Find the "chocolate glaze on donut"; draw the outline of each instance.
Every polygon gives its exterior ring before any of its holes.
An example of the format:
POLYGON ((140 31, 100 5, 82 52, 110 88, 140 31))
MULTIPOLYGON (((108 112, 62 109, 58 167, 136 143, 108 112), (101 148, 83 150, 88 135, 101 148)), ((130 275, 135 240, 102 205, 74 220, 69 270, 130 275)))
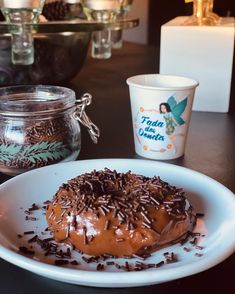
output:
POLYGON ((74 247, 86 254, 94 256, 108 255, 115 257, 132 257, 136 255, 146 255, 153 251, 163 247, 180 241, 194 227, 196 220, 192 207, 186 198, 183 191, 163 181, 158 177, 151 178, 134 174, 130 172, 124 173, 120 173, 107 169, 99 171, 95 171, 83 174, 73 179, 62 185, 54 196, 53 200, 47 207, 46 215, 49 229, 53 234, 56 241, 71 243, 74 247))

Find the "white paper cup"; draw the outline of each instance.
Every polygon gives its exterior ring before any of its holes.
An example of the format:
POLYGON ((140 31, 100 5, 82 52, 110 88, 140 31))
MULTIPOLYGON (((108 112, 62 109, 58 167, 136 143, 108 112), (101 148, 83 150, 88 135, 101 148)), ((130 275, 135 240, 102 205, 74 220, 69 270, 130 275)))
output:
POLYGON ((147 74, 130 77, 126 80, 129 86, 133 125, 135 148, 136 153, 141 156, 152 159, 164 160, 178 158, 184 154, 188 129, 190 121, 195 90, 199 83, 196 81, 186 77, 155 74, 147 74))

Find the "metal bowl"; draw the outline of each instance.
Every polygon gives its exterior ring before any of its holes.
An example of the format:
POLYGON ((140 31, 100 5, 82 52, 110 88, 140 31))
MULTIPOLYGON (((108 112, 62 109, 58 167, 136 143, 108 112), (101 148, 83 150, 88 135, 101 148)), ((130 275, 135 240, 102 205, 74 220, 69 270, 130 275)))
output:
POLYGON ((75 33, 70 32, 66 33, 39 34, 35 35, 34 48, 35 46, 35 60, 33 64, 25 66, 23 65, 13 65, 11 61, 11 38, 8 36, 2 36, 0 39, 0 86, 24 84, 57 84, 71 80, 81 69, 86 58, 91 34, 90 32, 79 32, 75 33))

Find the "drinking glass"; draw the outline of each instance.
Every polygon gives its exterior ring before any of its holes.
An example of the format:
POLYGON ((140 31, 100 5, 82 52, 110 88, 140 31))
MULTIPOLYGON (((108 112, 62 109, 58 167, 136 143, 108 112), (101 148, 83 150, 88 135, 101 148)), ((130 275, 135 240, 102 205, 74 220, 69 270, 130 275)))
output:
MULTIPOLYGON (((112 30, 111 38, 112 44, 112 48, 118 49, 122 47, 123 43, 122 38, 122 29, 114 29, 116 30, 112 30)), ((118 15, 118 19, 126 18, 131 8, 131 6, 133 2, 133 0, 122 0, 121 3, 120 11, 118 15)))
POLYGON ((33 32, 32 23, 37 23, 39 15, 41 14, 44 3, 44 0, 0 0, 0 6, 3 13, 5 17, 7 22, 11 25, 10 29, 12 41, 12 60, 13 64, 17 64, 28 65, 32 64, 34 61, 33 32))
MULTIPOLYGON (((88 20, 94 20, 100 22, 106 22, 115 21, 120 11, 122 0, 80 0, 83 7, 84 12, 88 20)), ((105 30, 93 32, 92 37, 92 57, 100 59, 106 59, 111 57, 111 50, 112 46, 111 37, 111 29, 105 29, 105 30)))

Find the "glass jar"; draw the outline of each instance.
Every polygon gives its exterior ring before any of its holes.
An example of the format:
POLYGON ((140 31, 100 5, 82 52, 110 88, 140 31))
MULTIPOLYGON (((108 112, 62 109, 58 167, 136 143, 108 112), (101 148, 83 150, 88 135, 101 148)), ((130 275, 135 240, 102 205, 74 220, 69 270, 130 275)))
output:
POLYGON ((87 127, 95 142, 99 134, 99 130, 89 119, 84 111, 85 107, 91 103, 91 95, 85 94, 81 100, 76 100, 76 96, 74 91, 68 88, 53 86, 43 86, 19 86, 0 88, 0 171, 10 175, 16 175, 32 169, 55 163, 75 160, 80 152, 81 146, 81 137, 79 121, 87 127))

